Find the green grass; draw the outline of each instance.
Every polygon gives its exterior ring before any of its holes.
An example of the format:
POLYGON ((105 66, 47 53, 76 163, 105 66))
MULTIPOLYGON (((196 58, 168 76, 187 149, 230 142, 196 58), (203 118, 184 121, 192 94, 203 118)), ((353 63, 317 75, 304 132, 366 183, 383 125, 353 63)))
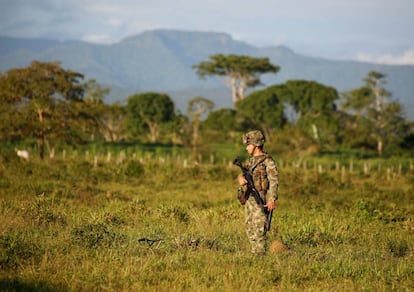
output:
POLYGON ((355 171, 344 175, 334 168, 335 162, 326 158, 309 162, 308 167, 292 167, 292 161, 285 161, 280 170, 280 200, 274 215, 269 241, 281 240, 289 247, 288 251, 255 258, 249 254, 249 246, 244 231, 244 213, 236 198, 238 169, 223 160, 214 163, 194 164, 188 161, 186 168, 183 161, 173 157, 165 159, 138 156, 121 161, 100 159, 96 164, 93 158, 75 157, 69 154, 66 158, 43 162, 33 159, 27 162, 6 158, 0 159, 0 290, 11 291, 244 291, 409 291, 414 289, 414 195, 412 191, 414 173, 406 163, 399 174, 395 166, 389 174, 385 169, 400 164, 397 160, 369 161, 372 165, 382 163, 381 171, 376 165, 368 174, 362 171, 363 161, 355 161, 355 171), (323 164, 321 173, 314 165, 323 164))

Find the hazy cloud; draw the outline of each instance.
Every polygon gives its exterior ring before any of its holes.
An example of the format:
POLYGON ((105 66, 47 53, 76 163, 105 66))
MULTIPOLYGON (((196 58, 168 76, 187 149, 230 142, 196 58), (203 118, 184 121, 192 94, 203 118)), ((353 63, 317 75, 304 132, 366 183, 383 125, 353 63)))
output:
POLYGON ((376 63, 385 64, 396 64, 400 65, 405 64, 409 64, 414 65, 414 49, 411 49, 406 51, 402 54, 401 55, 397 55, 387 54, 379 56, 375 56, 367 54, 362 53, 357 55, 356 59, 359 61, 376 63))
POLYGON ((99 43, 107 43, 116 42, 126 37, 154 29, 175 29, 195 31, 212 31, 229 33, 236 39, 244 41, 256 46, 285 45, 300 53, 323 57, 347 59, 354 58, 358 52, 366 52, 364 57, 361 53, 358 58, 381 60, 385 62, 410 60, 409 54, 405 56, 407 51, 414 48, 414 40, 412 36, 414 0, 276 0, 151 0, 86 0, 0 0, 0 35, 23 37, 47 37, 61 40, 76 39, 99 43), (384 56, 375 58, 370 56, 384 56))

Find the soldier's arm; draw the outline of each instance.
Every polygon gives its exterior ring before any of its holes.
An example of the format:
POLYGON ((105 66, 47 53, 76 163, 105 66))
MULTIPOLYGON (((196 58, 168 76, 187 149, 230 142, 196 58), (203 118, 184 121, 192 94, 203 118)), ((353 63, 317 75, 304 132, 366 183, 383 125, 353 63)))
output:
POLYGON ((269 181, 269 189, 267 195, 269 203, 270 202, 274 202, 278 200, 278 196, 279 176, 279 172, 276 164, 274 160, 272 159, 267 159, 266 162, 266 167, 267 177, 269 181))

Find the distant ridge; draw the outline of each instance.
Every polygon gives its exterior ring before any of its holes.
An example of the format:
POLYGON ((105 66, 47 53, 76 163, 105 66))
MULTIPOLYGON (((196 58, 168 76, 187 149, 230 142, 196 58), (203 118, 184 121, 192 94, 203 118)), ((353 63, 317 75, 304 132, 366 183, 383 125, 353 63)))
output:
POLYGON ((69 68, 85 74, 86 78, 95 78, 100 84, 112 87, 112 92, 107 102, 123 101, 132 93, 144 91, 160 91, 170 93, 179 108, 184 110, 188 99, 202 94, 216 103, 216 107, 232 107, 230 93, 219 78, 199 79, 192 66, 214 54, 236 54, 270 58, 271 62, 281 67, 280 73, 263 75, 262 82, 267 86, 283 83, 287 80, 295 79, 314 80, 323 84, 332 86, 341 91, 349 90, 363 85, 363 79, 369 71, 374 70, 387 74, 387 89, 405 106, 408 118, 414 121, 414 65, 384 65, 352 61, 338 61, 301 55, 284 46, 260 48, 235 40, 228 33, 169 30, 152 30, 125 38, 116 43, 101 45, 78 41, 61 41, 41 39, 26 39, 6 37, 0 37, 0 70, 5 71, 17 67, 28 66, 33 60, 48 61, 61 61, 64 68, 69 68))

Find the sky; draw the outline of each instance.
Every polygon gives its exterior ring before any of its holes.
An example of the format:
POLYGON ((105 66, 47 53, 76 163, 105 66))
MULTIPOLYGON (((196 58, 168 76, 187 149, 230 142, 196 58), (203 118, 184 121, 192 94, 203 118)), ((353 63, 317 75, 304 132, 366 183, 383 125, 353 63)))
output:
POLYGON ((284 45, 303 55, 339 60, 353 60, 387 64, 414 64, 414 0, 144 0, 0 0, 0 36, 31 38, 44 38, 60 40, 80 40, 103 44, 115 43, 127 37, 139 34, 145 31, 157 29, 169 29, 191 31, 228 33, 235 39, 257 47, 277 46, 284 45))

